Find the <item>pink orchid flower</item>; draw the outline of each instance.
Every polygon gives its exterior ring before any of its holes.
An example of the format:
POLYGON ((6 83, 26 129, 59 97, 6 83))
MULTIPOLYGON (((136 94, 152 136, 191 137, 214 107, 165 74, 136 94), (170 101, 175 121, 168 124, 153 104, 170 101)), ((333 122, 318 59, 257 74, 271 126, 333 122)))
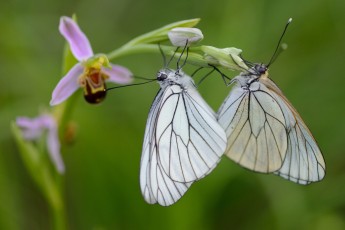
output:
POLYGON ((51 160, 60 174, 64 174, 65 168, 64 163, 61 157, 60 150, 60 144, 58 136, 58 130, 56 121, 51 115, 45 114, 35 118, 22 117, 18 117, 16 120, 18 127, 21 128, 24 140, 33 141, 40 139, 44 132, 47 131, 46 143, 49 155, 51 160))
POLYGON ((94 54, 88 39, 73 19, 63 16, 60 20, 59 31, 65 38, 69 44, 72 53, 79 62, 62 78, 53 91, 50 105, 56 105, 64 101, 74 93, 78 88, 83 88, 85 98, 88 103, 99 103, 106 97, 106 87, 105 82, 107 81, 122 84, 126 84, 132 80, 132 73, 127 68, 109 63, 109 62, 105 54, 100 54, 94 55, 94 54))

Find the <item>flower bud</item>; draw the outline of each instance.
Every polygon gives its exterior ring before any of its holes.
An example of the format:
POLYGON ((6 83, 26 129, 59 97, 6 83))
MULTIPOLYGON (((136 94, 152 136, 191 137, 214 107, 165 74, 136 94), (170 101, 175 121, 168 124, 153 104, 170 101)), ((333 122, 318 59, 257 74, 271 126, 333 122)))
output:
POLYGON ((168 32, 168 36, 171 42, 174 46, 182 47, 187 46, 194 44, 203 39, 203 35, 200 29, 194 28, 178 27, 172 29, 168 32))
POLYGON ((204 53, 204 58, 209 64, 214 65, 219 65, 232 70, 239 70, 248 69, 248 67, 244 62, 240 56, 239 56, 242 51, 242 50, 233 47, 220 49, 215 47, 209 46, 202 46, 201 49, 205 54, 204 53))

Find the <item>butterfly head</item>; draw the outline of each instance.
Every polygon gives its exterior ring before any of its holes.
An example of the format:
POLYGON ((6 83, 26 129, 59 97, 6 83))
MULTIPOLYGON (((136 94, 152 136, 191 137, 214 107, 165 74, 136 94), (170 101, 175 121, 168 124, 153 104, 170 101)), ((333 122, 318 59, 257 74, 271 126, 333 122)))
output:
POLYGON ((268 66, 266 64, 258 63, 259 64, 255 64, 250 68, 249 73, 249 75, 256 76, 259 78, 267 78, 268 76, 268 66))
POLYGON ((244 88, 248 89, 251 85, 252 83, 256 82, 260 79, 263 79, 268 78, 268 66, 265 64, 257 63, 253 63, 252 62, 251 67, 248 71, 244 72, 243 72, 238 76, 234 78, 231 82, 237 82, 243 88, 244 88))
POLYGON ((167 86, 172 84, 176 84, 177 83, 179 79, 178 78, 178 73, 174 70, 167 68, 163 68, 165 69, 161 69, 157 74, 157 80, 161 87, 163 88, 167 86))
POLYGON ((161 69, 157 74, 157 80, 161 87, 162 88, 164 88, 170 85, 179 85, 184 88, 188 88, 188 86, 193 85, 194 85, 194 81, 181 70, 182 69, 175 71, 177 70, 165 68, 163 69, 161 69))
POLYGON ((251 69, 252 71, 251 72, 255 75, 259 76, 266 75, 268 70, 268 68, 266 64, 264 64, 258 63, 260 64, 255 64, 251 69))
POLYGON ((158 72, 157 75, 157 80, 160 82, 164 81, 168 78, 168 74, 170 74, 166 71, 162 70, 158 72))

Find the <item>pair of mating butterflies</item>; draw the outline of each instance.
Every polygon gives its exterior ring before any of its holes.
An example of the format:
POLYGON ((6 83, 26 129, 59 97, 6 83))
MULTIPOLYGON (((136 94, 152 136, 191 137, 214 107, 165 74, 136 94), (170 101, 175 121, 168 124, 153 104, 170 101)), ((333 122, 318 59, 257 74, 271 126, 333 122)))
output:
POLYGON ((194 182, 206 176, 215 168, 224 152, 230 158, 242 166, 257 172, 277 174, 291 181, 301 184, 307 184, 321 180, 325 174, 325 163, 320 150, 311 133, 298 113, 274 82, 268 78, 267 66, 258 63, 247 71, 242 73, 230 81, 235 85, 216 114, 203 99, 197 91, 192 79, 181 70, 163 69, 159 71, 157 79, 161 87, 151 107, 146 126, 142 153, 140 175, 140 184, 142 193, 146 201, 151 204, 158 203, 164 206, 168 206, 178 201, 194 182))

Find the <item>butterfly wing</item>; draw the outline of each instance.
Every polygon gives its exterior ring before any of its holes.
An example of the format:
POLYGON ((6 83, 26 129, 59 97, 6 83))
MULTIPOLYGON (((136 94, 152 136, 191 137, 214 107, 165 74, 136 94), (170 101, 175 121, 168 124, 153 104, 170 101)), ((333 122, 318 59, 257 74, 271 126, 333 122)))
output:
POLYGON ((158 158, 161 165, 168 177, 175 181, 184 183, 199 180, 212 171, 219 161, 226 148, 226 136, 224 131, 220 126, 217 121, 214 113, 202 98, 195 88, 190 86, 187 90, 178 85, 171 85, 166 91, 162 99, 162 102, 157 119, 156 134, 156 142, 158 154, 158 158))
POLYGON ((322 180, 325 174, 325 162, 321 152, 314 138, 306 125, 296 110, 274 83, 271 79, 267 79, 262 81, 272 92, 276 94, 276 98, 282 109, 285 117, 288 136, 288 144, 287 153, 282 166, 276 173, 284 178, 300 184, 307 184, 322 180))
POLYGON ((157 118, 159 113, 162 100, 164 94, 164 90, 160 90, 157 95, 151 107, 148 118, 145 131, 142 155, 141 160, 140 177, 140 181, 141 191, 145 201, 151 204, 158 203, 161 205, 166 206, 170 205, 174 203, 181 198, 191 185, 193 183, 182 183, 171 180, 164 171, 159 163, 157 159, 157 145, 155 135, 157 124, 157 118))
MULTIPOLYGON (((235 85, 229 95, 225 100, 218 112, 218 121, 225 130, 228 138, 228 145, 225 153, 228 157, 244 167, 254 171, 267 173, 276 171, 281 168, 287 149, 287 136, 284 115, 280 106, 276 99, 270 92, 265 85, 258 81, 251 83, 250 88, 244 88, 239 85, 235 85)), ((244 78, 241 75, 236 78, 244 78)), ((240 81, 244 79, 237 79, 240 81)))

